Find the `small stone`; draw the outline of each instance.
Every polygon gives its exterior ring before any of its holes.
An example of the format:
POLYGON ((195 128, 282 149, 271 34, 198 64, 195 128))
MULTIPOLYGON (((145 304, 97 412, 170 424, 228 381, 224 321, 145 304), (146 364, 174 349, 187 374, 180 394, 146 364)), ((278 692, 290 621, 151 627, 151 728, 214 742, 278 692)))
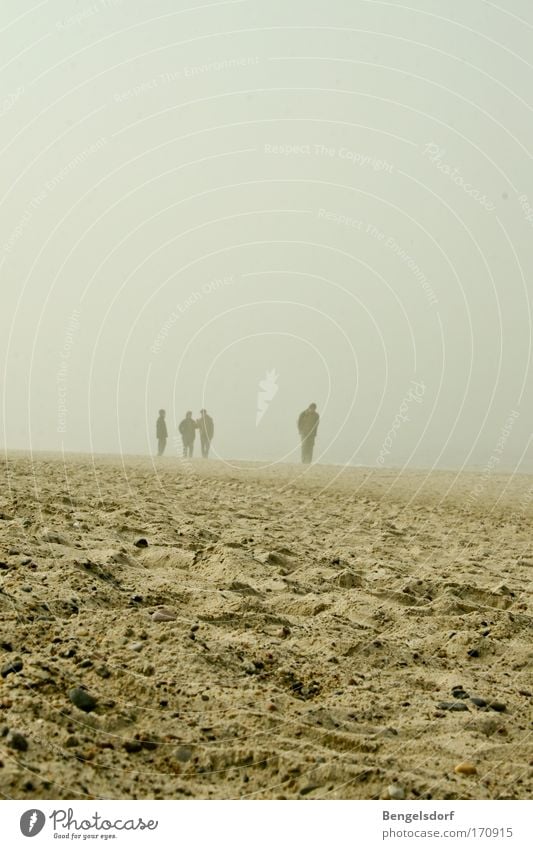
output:
POLYGON ((468 706, 464 702, 460 701, 454 702, 439 702, 437 706, 440 710, 454 711, 458 712, 463 711, 468 711, 468 706))
POLYGON ((107 679, 111 677, 111 672, 105 666, 101 666, 95 669, 96 674, 100 677, 104 679, 107 679))
POLYGON ((91 660, 87 658, 82 660, 77 665, 81 668, 90 668, 94 665, 92 660, 91 660))
POLYGON ((7 743, 9 747, 19 751, 23 752, 27 751, 28 747, 28 742, 25 736, 17 732, 13 732, 8 739, 7 743))
POLYGON ((455 699, 465 699, 469 698, 469 694, 461 687, 457 687, 452 689, 452 694, 455 699))
POLYGON ((490 708, 495 711, 500 712, 505 712, 506 710, 506 706, 504 703, 497 701, 493 701, 489 703, 489 708, 490 708))
POLYGON ((43 532, 41 537, 43 541, 50 543, 61 545, 68 545, 68 540, 64 536, 59 533, 49 529, 45 529, 43 532))
POLYGON ((188 762, 192 757, 192 749, 185 747, 180 747, 175 751, 175 756, 178 761, 182 763, 188 762))
POLYGON ((23 661, 17 658, 3 666, 0 671, 2 678, 6 678, 10 673, 17 673, 21 671, 23 667, 23 661))
POLYGON ((274 551, 269 553, 261 559, 268 564, 283 566, 287 564, 287 559, 284 555, 279 552, 274 551))
POLYGON ((388 798, 396 800, 401 800, 405 799, 405 791, 403 787, 399 784, 393 783, 387 787, 388 798))
POLYGON ((69 659, 76 656, 77 653, 75 648, 74 647, 70 647, 60 652, 59 653, 59 657, 67 659, 69 659))
POLYGON ((143 748, 149 751, 152 751, 158 748, 159 741, 154 739, 141 739, 140 741, 143 748))
POLYGON ((68 692, 68 696, 71 702, 80 710, 87 712, 93 711, 97 705, 97 700, 85 690, 80 688, 73 688, 68 692))
POLYGON ((477 774, 477 768, 473 763, 469 762, 462 762, 457 765, 454 769, 455 774, 466 775, 468 776, 477 774))
POLYGON ((467 651, 467 654, 469 657, 476 658, 480 656, 480 654, 478 649, 471 649, 467 651))
POLYGON ((350 589, 356 587, 361 587, 361 579, 355 574, 349 570, 343 570, 337 577, 337 584, 342 588, 350 589))
POLYGON ((128 648, 132 651, 139 652, 143 649, 145 643, 141 642, 135 642, 130 644, 129 644, 128 648))
POLYGON ((311 783, 303 787, 299 792, 299 796, 304 796, 319 788, 320 785, 311 783))
POLYGON ((67 748, 74 748, 80 745, 80 740, 79 742, 78 738, 73 735, 70 735, 65 742, 64 746, 67 748))
POLYGON ((177 619, 176 614, 166 609, 159 609, 154 612, 151 616, 152 620, 157 622, 158 621, 162 622, 165 621, 173 621, 177 619))
POLYGON ((129 740, 124 743, 124 749, 129 753, 137 753, 143 750, 143 745, 141 741, 137 740, 129 740))
POLYGON ((21 591, 29 593, 30 592, 32 592, 32 587, 29 585, 24 585, 21 587, 21 591))
POLYGON ((144 548, 148 547, 148 542, 146 538, 140 538, 135 541, 134 545, 139 548, 144 548))
POLYGON ((470 701, 475 705, 480 708, 486 707, 487 705, 487 701, 482 698, 478 697, 470 697, 470 701))

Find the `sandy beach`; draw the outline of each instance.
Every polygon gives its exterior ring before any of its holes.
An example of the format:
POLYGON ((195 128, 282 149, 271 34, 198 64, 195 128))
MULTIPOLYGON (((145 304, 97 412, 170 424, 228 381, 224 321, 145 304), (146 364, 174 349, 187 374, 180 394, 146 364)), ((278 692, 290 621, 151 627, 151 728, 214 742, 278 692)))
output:
POLYGON ((531 608, 533 477, 465 473, 350 469, 157 458, 30 455, 13 452, 2 463, 0 497, 1 720, 0 791, 4 798, 31 799, 307 799, 526 799, 533 794, 531 608))

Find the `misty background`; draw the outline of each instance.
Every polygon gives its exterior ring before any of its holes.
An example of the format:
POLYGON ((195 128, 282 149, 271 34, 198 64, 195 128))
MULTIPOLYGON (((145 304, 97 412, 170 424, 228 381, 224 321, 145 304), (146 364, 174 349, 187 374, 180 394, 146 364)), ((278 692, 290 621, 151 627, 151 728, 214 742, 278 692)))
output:
POLYGON ((216 421, 212 457, 298 461, 296 417, 313 400, 322 416, 314 458, 320 462, 394 466, 506 468, 532 472, 531 273, 533 254, 533 69, 530 61, 533 12, 526 0, 380 2, 376 0, 184 2, 177 9, 174 0, 90 0, 34 2, 3 0, 0 9, 0 154, 1 167, 0 231, 2 442, 5 448, 154 454, 157 410, 166 408, 170 455, 182 450, 176 427, 186 411, 205 407, 216 421), (267 392, 266 410, 258 422, 260 392, 267 392))

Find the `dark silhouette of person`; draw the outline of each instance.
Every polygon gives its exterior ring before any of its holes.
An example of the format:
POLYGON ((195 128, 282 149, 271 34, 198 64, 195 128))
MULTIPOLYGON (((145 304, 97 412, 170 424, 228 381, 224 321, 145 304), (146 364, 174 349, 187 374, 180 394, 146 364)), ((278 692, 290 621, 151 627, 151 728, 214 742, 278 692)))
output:
POLYGON ((311 403, 308 408, 299 415, 297 425, 301 440, 301 451, 302 463, 307 464, 311 463, 316 436, 320 417, 316 410, 317 404, 311 403))
POLYGON ((184 419, 179 423, 179 431, 182 437, 183 447, 183 454, 184 458, 192 458, 193 454, 194 443, 196 432, 196 423, 192 417, 192 411, 187 411, 184 419))
POLYGON ((167 412, 163 409, 159 410, 159 416, 156 425, 156 435, 158 443, 158 456, 162 456, 165 450, 167 441, 168 433, 165 418, 167 412))
POLYGON ((209 454, 210 445, 214 435, 214 423, 212 417, 210 417, 205 409, 200 410, 200 418, 196 421, 196 426, 199 431, 201 443, 201 449, 202 457, 207 459, 209 454))

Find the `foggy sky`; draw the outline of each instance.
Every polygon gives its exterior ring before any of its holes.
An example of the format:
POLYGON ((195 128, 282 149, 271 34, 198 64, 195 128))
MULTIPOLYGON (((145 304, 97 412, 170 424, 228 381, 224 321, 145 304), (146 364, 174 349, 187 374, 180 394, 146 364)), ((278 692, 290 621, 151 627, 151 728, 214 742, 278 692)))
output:
POLYGON ((158 408, 167 408, 170 456, 178 451, 177 425, 187 409, 207 408, 215 420, 214 457, 298 461, 296 415, 313 400, 322 416, 314 459, 325 463, 533 470, 531 435, 531 272, 533 253, 533 70, 530 62, 533 12, 526 0, 456 2, 452 0, 413 0, 408 4, 370 0, 202 2, 90 0, 35 2, 4 0, 0 7, 0 154, 2 176, 0 218, 2 442, 8 448, 152 454, 158 408), (258 403, 267 405, 257 424, 258 403))

